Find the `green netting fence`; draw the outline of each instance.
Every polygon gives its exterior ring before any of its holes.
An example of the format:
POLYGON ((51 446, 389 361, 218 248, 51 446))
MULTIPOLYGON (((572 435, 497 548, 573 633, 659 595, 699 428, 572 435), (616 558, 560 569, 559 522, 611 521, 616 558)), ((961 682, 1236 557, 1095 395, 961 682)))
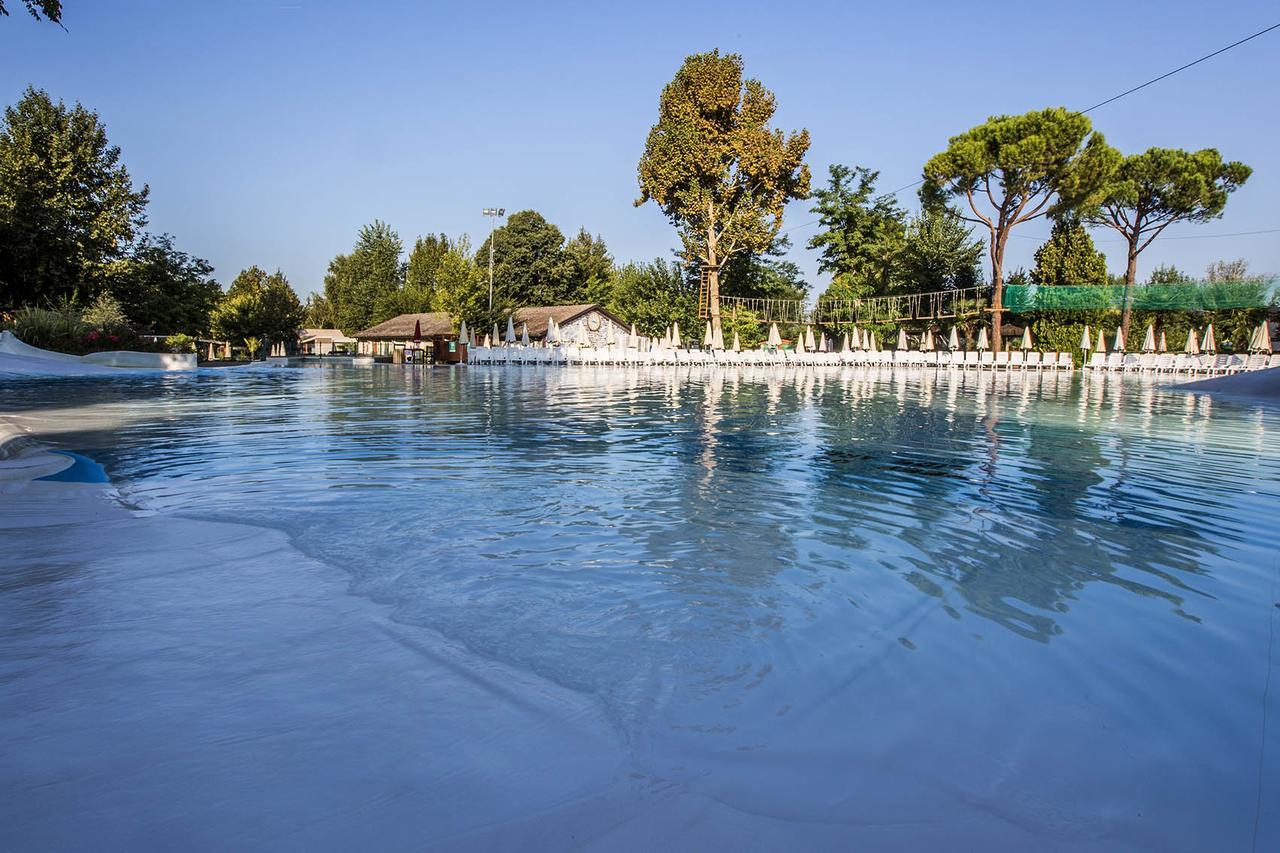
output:
MULTIPOLYGON (((1233 282, 1203 282, 1139 285, 1134 288, 1132 305, 1135 310, 1208 311, 1223 309, 1256 308, 1277 305, 1280 279, 1259 279, 1233 282)), ((1124 285, 1080 286, 1005 285, 1003 296, 1003 309, 1014 313, 1053 310, 1097 310, 1120 309, 1124 307, 1125 289, 1124 285)))

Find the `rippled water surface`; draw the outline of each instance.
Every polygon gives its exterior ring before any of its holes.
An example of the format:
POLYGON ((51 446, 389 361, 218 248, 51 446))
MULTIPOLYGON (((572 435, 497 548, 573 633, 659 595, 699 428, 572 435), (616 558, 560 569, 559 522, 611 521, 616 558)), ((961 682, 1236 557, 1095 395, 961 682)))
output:
POLYGON ((77 408, 87 425, 57 441, 100 461, 129 503, 167 513, 280 527, 302 551, 350 573, 352 593, 387 607, 399 623, 437 633, 483 656, 591 698, 640 772, 739 809, 795 823, 798 841, 814 824, 951 824, 961 840, 971 821, 1006 822, 1050 843, 1227 850, 1279 839, 1280 766, 1274 718, 1280 687, 1265 699, 1276 614, 1280 505, 1280 416, 1273 408, 1166 391, 1146 381, 1081 377, 827 371, 797 373, 486 368, 421 372, 379 368, 203 372, 194 377, 10 382, 0 409, 77 408), (125 421, 117 430, 95 427, 92 415, 125 421))

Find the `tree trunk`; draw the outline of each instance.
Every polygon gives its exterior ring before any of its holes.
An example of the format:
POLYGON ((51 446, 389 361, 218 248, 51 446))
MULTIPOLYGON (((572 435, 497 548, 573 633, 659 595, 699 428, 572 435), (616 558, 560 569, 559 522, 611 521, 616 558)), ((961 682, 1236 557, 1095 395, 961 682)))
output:
POLYGON ((1130 237, 1128 249, 1128 260, 1126 273, 1121 325, 1123 339, 1127 343, 1129 339, 1129 332, 1132 309, 1133 294, 1136 277, 1136 268, 1138 255, 1136 239, 1130 237))
MULTIPOLYGON (((708 298, 713 335, 718 339, 723 338, 723 332, 721 324, 719 279, 719 269, 714 224, 707 229, 708 290, 708 298)), ((714 218, 710 219, 714 223, 714 218)))
POLYGON ((708 273, 708 296, 710 304, 710 311, 713 334, 718 338, 724 334, 721 326, 721 318, 719 296, 719 266, 711 266, 708 273))
POLYGON ((1004 247, 1004 235, 1002 234, 993 239, 990 245, 990 255, 992 263, 992 305, 991 309, 992 323, 991 345, 993 352, 1000 352, 1002 348, 1002 271, 1004 247))

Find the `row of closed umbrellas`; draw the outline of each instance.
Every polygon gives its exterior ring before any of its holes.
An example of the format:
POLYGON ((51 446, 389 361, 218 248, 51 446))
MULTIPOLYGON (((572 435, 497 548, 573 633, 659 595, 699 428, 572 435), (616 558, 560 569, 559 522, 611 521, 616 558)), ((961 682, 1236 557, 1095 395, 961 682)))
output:
MULTIPOLYGON (((1213 324, 1209 323, 1201 337, 1195 328, 1190 329, 1183 350, 1185 354, 1213 353, 1217 351, 1217 346, 1213 324)), ((1272 353, 1272 345, 1268 321, 1263 320, 1252 334, 1249 345, 1250 352, 1272 353)), ((1157 338, 1153 324, 1147 327, 1141 349, 1145 353, 1163 353, 1168 351, 1165 333, 1162 329, 1157 338)), ((1090 326, 1085 325, 1079 345, 1081 350, 1103 353, 1107 352, 1105 336, 1099 328, 1095 345, 1091 338, 1090 326)), ((1126 349, 1122 328, 1116 327, 1112 347, 1114 352, 1122 352, 1126 349)))
MULTIPOLYGON (((678 321, 669 326, 661 338, 639 336, 633 323, 625 345, 630 348, 651 347, 661 349, 681 348, 682 342, 678 321)), ((855 327, 843 336, 841 351, 879 351, 879 345, 875 333, 855 327)), ((1194 327, 1190 330, 1183 351, 1189 354, 1216 351, 1214 328, 1211 322, 1200 337, 1194 327)), ((546 344, 575 343, 584 347, 592 345, 585 326, 578 324, 576 340, 569 341, 553 317, 548 322, 546 344)), ((802 353, 807 351, 828 352, 832 349, 825 333, 816 337, 810 326, 796 341, 796 351, 802 353)), ((1249 351, 1271 353, 1272 347, 1268 323, 1264 320, 1255 330, 1250 340, 1249 351)), ((1166 336, 1162 329, 1158 336, 1152 323, 1147 327, 1141 352, 1167 352, 1166 336)), ((1083 351, 1106 352, 1106 340, 1101 328, 1094 339, 1090 326, 1085 325, 1079 345, 1083 351)), ((524 322, 518 339, 512 317, 508 317, 506 332, 501 339, 508 344, 530 345, 528 323, 524 322)), ((704 349, 725 350, 720 332, 708 320, 702 343, 704 349)), ((766 347, 778 348, 783 345, 777 323, 770 324, 766 347)), ((920 339, 920 351, 932 351, 937 348, 933 330, 927 329, 920 339)), ((1125 350, 1122 328, 1116 327, 1111 348, 1119 353, 1125 350)), ((474 332, 469 333, 463 320, 458 337, 472 346, 479 345, 474 332)), ((958 329, 952 326, 946 345, 952 351, 960 349, 958 329)), ((979 332, 976 349, 983 351, 990 348, 987 330, 983 326, 979 332)), ((1031 350, 1033 345, 1030 327, 1025 327, 1019 345, 1022 350, 1031 350)), ((611 348, 620 344, 614 326, 609 323, 605 344, 611 348)), ((905 350, 910 346, 905 329, 899 329, 896 349, 905 350)), ((491 335, 485 335, 483 346, 487 347, 500 338, 496 322, 491 335)), ((740 337, 735 329, 730 349, 735 352, 741 351, 740 337)))

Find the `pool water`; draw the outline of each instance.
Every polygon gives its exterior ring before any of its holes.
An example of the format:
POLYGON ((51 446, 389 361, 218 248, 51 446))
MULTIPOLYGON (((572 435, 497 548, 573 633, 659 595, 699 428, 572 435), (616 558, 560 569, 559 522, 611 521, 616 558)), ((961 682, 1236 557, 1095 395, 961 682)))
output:
POLYGON ((100 462, 127 503, 163 514, 278 527, 300 551, 349 573, 350 593, 384 607, 394 620, 588 699, 606 719, 630 765, 664 786, 617 796, 699 796, 784 823, 798 846, 822 827, 845 826, 852 847, 864 827, 900 827, 906 848, 914 825, 947 826, 962 848, 978 824, 1005 824, 1050 848, 1275 849, 1280 845, 1280 687, 1267 693, 1280 613, 1280 409, 1170 391, 1138 378, 929 372, 490 368, 415 370, 380 365, 370 369, 228 370, 191 376, 1 382, 0 412, 73 407, 123 418, 120 428, 87 427, 57 437, 57 445, 100 462))

